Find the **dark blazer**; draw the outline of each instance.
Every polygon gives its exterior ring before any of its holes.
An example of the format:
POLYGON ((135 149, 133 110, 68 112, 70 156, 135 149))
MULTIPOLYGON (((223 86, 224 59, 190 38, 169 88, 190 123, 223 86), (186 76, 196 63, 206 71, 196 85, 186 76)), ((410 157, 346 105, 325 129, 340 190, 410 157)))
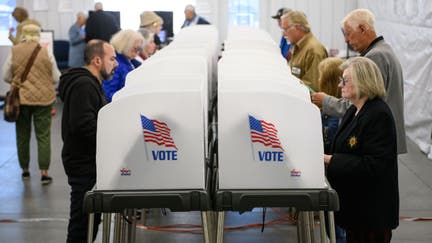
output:
POLYGON ((193 20, 187 20, 186 18, 182 26, 180 27, 183 28, 189 26, 191 23, 195 21, 195 18, 197 18, 197 20, 196 24, 199 25, 208 25, 211 23, 207 21, 207 20, 200 16, 196 15, 193 20))
POLYGON ((87 42, 93 39, 100 39, 109 42, 112 36, 120 30, 120 28, 117 24, 113 16, 109 13, 103 11, 103 10, 99 10, 94 12, 89 17, 86 23, 86 42, 87 42))
POLYGON ((333 155, 327 169, 327 176, 330 183, 339 195, 340 205, 340 211, 336 213, 336 222, 344 228, 372 230, 393 229, 399 225, 399 201, 397 155, 397 140, 394 119, 388 106, 382 99, 376 98, 367 101, 356 116, 356 107, 353 105, 348 109, 341 122, 330 151, 333 155))
POLYGON ((197 26, 198 25, 209 25, 210 24, 207 20, 200 16, 198 16, 197 26))

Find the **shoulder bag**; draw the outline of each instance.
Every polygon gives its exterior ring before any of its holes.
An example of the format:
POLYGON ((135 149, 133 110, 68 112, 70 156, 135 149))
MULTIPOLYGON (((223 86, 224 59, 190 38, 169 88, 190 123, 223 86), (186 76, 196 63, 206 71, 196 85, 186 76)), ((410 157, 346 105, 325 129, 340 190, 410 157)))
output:
POLYGON ((41 48, 40 44, 38 44, 30 57, 23 73, 21 77, 21 81, 20 85, 16 85, 12 84, 11 87, 10 91, 7 92, 5 98, 5 103, 3 109, 4 116, 4 120, 5 120, 9 122, 15 122, 17 121, 19 117, 20 107, 19 90, 19 86, 26 81, 26 79, 31 67, 32 66, 37 55, 41 48))

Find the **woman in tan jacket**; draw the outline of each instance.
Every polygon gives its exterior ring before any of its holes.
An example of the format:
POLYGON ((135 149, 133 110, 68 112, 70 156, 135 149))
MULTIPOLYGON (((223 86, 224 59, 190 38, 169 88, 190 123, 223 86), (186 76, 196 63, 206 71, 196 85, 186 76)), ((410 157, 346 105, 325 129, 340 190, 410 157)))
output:
POLYGON ((23 25, 21 40, 19 44, 13 46, 10 54, 5 61, 3 68, 3 79, 9 83, 20 87, 19 93, 20 97, 20 112, 18 120, 16 122, 16 135, 18 158, 21 167, 23 171, 22 176, 23 179, 29 179, 30 146, 31 124, 33 119, 34 128, 36 136, 38 148, 38 157, 39 167, 41 171, 41 183, 45 185, 51 183, 52 179, 48 174, 51 156, 50 132, 51 120, 51 108, 56 98, 56 93, 53 84, 59 80, 60 73, 57 67, 54 57, 43 46, 39 51, 25 81, 21 85, 21 77, 29 58, 39 43, 40 35, 40 27, 33 24, 23 25))

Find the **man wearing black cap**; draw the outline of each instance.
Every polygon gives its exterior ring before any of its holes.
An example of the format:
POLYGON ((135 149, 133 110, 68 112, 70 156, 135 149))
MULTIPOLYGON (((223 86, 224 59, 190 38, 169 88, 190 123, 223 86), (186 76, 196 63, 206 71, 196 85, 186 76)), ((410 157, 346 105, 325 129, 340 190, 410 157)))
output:
MULTIPOLYGON (((287 42, 286 38, 282 35, 280 43, 280 47, 282 56, 288 60, 286 61, 289 61, 291 56, 290 49, 291 46, 289 42, 287 42)), ((285 14, 293 10, 286 8, 282 8, 277 11, 276 15, 272 16, 272 18, 277 20, 279 28, 281 28, 281 17, 285 14)))

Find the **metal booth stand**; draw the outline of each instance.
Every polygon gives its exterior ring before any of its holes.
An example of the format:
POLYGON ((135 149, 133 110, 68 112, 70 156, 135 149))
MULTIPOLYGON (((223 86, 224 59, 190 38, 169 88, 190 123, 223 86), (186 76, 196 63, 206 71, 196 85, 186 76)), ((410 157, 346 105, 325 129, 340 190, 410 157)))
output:
POLYGON ((216 202, 215 202, 217 214, 217 243, 223 242, 224 226, 224 221, 225 211, 236 211, 241 212, 252 211, 253 208, 260 207, 295 207, 299 212, 297 223, 297 232, 298 242, 315 242, 314 237, 314 211, 319 211, 320 227, 320 238, 322 243, 327 242, 327 236, 325 230, 324 211, 328 211, 329 215, 329 222, 330 242, 336 243, 335 234, 333 211, 339 208, 337 193, 333 190, 329 189, 327 190, 238 190, 218 190, 216 194, 216 202))
MULTIPOLYGON (((273 189, 261 188, 254 188, 254 184, 247 188, 236 188, 230 187, 230 183, 242 181, 246 177, 237 177, 232 182, 228 176, 221 177, 221 163, 226 163, 220 150, 218 139, 220 132, 221 124, 217 124, 217 115, 221 112, 216 110, 216 101, 213 101, 209 115, 210 119, 207 136, 208 140, 208 155, 205 164, 205 184, 204 189, 176 190, 162 189, 155 187, 151 189, 113 190, 94 190, 87 193, 84 202, 84 211, 90 214, 88 238, 88 243, 92 242, 94 213, 103 213, 102 243, 110 243, 111 221, 112 214, 114 214, 114 223, 113 242, 135 242, 136 224, 136 210, 146 208, 168 208, 173 212, 201 211, 204 242, 209 243, 215 242, 219 243, 223 242, 225 211, 231 211, 246 212, 258 207, 295 207, 299 212, 297 224, 298 242, 314 242, 314 217, 313 212, 319 211, 321 243, 327 242, 327 237, 325 232, 324 211, 329 211, 330 242, 335 243, 335 234, 333 212, 339 208, 337 193, 329 187, 321 187, 316 189, 302 188, 292 188, 288 189, 278 188, 273 189)), ((262 175, 256 174, 256 176, 270 177, 273 181, 277 180, 276 173, 268 174, 261 167, 262 175)), ((228 168, 224 168, 225 174, 228 168)), ((229 162, 231 166, 235 163, 229 162)))
MULTIPOLYGON (((136 210, 146 208, 168 208, 175 212, 201 211, 204 243, 223 243, 225 211, 247 212, 257 207, 294 207, 298 210, 297 233, 299 242, 314 242, 314 212, 319 211, 321 243, 327 242, 324 219, 324 210, 329 212, 330 242, 335 243, 335 230, 333 212, 339 209, 338 195, 325 181, 323 157, 322 131, 320 111, 310 101, 309 90, 296 79, 286 67, 286 60, 282 60, 278 48, 270 37, 259 31, 241 29, 230 32, 232 36, 241 33, 241 39, 232 38, 226 43, 224 54, 214 68, 211 55, 200 58, 194 56, 175 58, 174 52, 159 52, 172 54, 151 60, 129 74, 125 87, 113 98, 113 102, 102 108, 98 115, 97 151, 96 155, 98 179, 96 183, 97 189, 87 193, 84 202, 84 211, 90 214, 88 242, 92 242, 94 213, 103 213, 102 243, 110 243, 111 217, 114 213, 114 225, 113 242, 135 242, 136 224, 136 210), (160 76, 161 70, 171 68, 171 76, 160 76), (245 34, 250 34, 255 41, 242 39, 245 34), (156 127, 163 127, 160 135, 154 135, 156 127), (216 80, 210 80, 217 75, 217 91, 216 80), (262 45, 267 47, 262 54, 262 45), (161 65, 150 65, 159 61, 161 65)), ((185 28, 187 32, 194 33, 191 37, 201 36, 201 29, 185 28)), ((184 47, 189 54, 189 45, 171 45, 173 50, 184 47)))
POLYGON ((111 222, 111 217, 114 212, 114 227, 113 242, 118 243, 123 242, 134 243, 135 239, 136 227, 137 221, 135 217, 137 209, 148 208, 168 208, 172 211, 201 211, 203 227, 204 242, 210 242, 211 234, 211 227, 208 223, 213 221, 208 220, 210 213, 210 199, 207 191, 200 190, 182 191, 96 191, 87 192, 84 202, 84 210, 89 213, 89 223, 88 242, 92 242, 94 213, 102 213, 103 217, 102 242, 106 243, 110 242, 111 222))
MULTIPOLYGON (((248 189, 241 189, 229 188, 231 184, 237 184, 246 178, 242 174, 252 174, 245 171, 245 167, 232 167, 233 164, 238 164, 243 162, 236 161, 226 156, 227 149, 221 151, 219 139, 221 134, 220 128, 224 128, 218 120, 218 115, 224 114, 222 109, 218 110, 215 104, 222 101, 212 103, 210 129, 211 133, 209 137, 210 164, 214 166, 211 168, 212 176, 212 181, 210 189, 213 199, 213 204, 216 216, 213 225, 217 225, 214 242, 223 243, 225 211, 236 211, 240 213, 251 211, 255 208, 274 207, 295 207, 299 212, 297 222, 297 232, 298 242, 315 242, 314 235, 314 213, 319 211, 320 227, 320 239, 322 243, 327 242, 327 236, 325 226, 324 211, 327 211, 329 216, 329 224, 330 243, 336 243, 334 218, 333 211, 339 210, 339 200, 336 191, 330 188, 327 181, 324 187, 315 189, 304 189, 300 188, 286 189, 254 189, 251 181, 244 183, 248 189), (224 168, 228 176, 221 178, 220 169, 221 162, 229 165, 229 169, 224 168), (228 183, 223 180, 227 178, 231 180, 228 183), (238 172, 233 174, 230 172, 234 170, 238 172)), ((259 173, 263 174, 269 172, 262 168, 255 174, 253 174, 257 181, 261 180, 259 173)), ((269 178, 275 180, 278 178, 271 178, 271 174, 269 178)), ((229 148, 234 146, 230 144, 229 148)), ((230 137, 229 141, 234 138, 230 137)))

